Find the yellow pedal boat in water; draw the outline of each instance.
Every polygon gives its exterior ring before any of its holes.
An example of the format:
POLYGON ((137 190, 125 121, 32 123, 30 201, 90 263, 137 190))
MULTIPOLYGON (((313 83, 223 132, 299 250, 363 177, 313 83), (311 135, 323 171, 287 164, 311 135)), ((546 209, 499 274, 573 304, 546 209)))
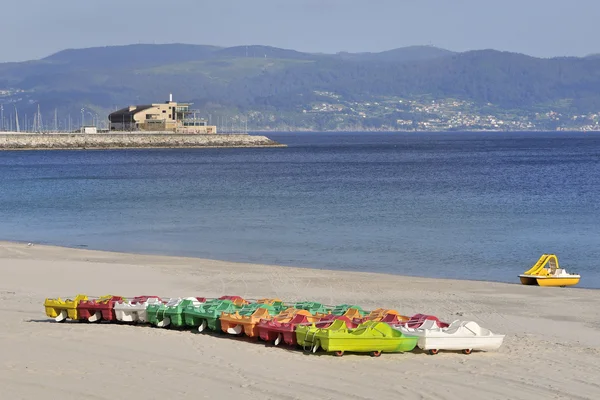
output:
POLYGON ((560 268, 557 256, 554 254, 543 254, 532 268, 519 275, 520 280, 523 285, 556 286, 562 287, 571 286, 578 284, 580 280, 580 275, 567 273, 564 269, 560 268))

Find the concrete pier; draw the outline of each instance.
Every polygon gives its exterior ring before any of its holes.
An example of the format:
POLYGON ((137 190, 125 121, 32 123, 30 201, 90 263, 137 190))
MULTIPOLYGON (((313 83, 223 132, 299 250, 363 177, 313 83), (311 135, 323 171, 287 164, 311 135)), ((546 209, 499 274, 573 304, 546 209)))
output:
POLYGON ((287 147, 281 144, 266 137, 242 134, 177 134, 161 132, 118 132, 91 134, 73 133, 28 133, 6 132, 0 134, 0 150, 42 150, 65 149, 111 149, 134 148, 210 148, 233 147, 287 147))

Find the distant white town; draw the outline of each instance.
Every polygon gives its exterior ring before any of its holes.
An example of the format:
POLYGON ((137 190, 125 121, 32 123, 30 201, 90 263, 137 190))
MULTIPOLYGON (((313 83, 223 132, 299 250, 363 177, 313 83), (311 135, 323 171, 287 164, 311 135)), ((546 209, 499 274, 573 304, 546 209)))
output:
MULTIPOLYGON (((389 131, 430 131, 491 130, 506 131, 561 130, 600 131, 600 111, 586 114, 570 114, 564 103, 537 108, 508 110, 490 103, 482 105, 458 99, 432 99, 425 96, 418 98, 404 98, 400 96, 381 97, 359 102, 346 100, 343 96, 332 92, 314 91, 316 101, 309 102, 295 112, 283 111, 248 110, 242 116, 235 110, 220 109, 217 113, 214 109, 203 110, 208 117, 212 114, 215 125, 220 125, 221 131, 230 126, 246 124, 247 129, 268 131, 319 130, 353 131, 362 130, 389 131)), ((56 110, 44 110, 44 122, 49 129, 54 125, 62 130, 76 129, 78 125, 95 125, 101 130, 107 126, 110 110, 82 104, 82 117, 77 113, 56 115, 56 110)), ((14 130, 16 103, 21 107, 32 107, 36 106, 35 94, 22 89, 0 89, 0 103, 1 111, 0 130, 14 130)), ((31 113, 18 116, 22 130, 38 125, 42 118, 31 113)))

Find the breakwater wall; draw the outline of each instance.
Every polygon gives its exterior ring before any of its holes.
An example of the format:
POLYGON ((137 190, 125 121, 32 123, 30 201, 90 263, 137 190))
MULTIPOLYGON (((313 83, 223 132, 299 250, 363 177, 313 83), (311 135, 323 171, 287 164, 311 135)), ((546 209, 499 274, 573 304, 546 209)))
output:
POLYGON ((146 132, 142 133, 120 132, 90 134, 76 133, 26 133, 9 132, 0 134, 0 150, 41 150, 64 149, 110 149, 133 148, 203 148, 226 147, 285 147, 285 146, 266 137, 243 134, 178 134, 158 132, 146 132))

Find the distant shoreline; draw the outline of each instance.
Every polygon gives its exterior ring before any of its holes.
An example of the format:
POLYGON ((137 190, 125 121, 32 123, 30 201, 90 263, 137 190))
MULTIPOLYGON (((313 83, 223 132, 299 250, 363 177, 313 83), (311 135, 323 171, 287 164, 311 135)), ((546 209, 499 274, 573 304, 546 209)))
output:
POLYGON ((385 130, 381 129, 347 130, 312 130, 308 129, 286 130, 280 130, 274 129, 272 130, 253 130, 248 133, 259 133, 263 134, 276 133, 413 133, 417 134, 428 133, 455 133, 459 134, 464 133, 485 133, 489 132, 506 133, 560 133, 564 132, 571 133, 575 132, 586 133, 600 133, 600 130, 584 130, 572 129, 550 130, 491 130, 493 129, 486 130, 480 129, 482 130, 385 130))

